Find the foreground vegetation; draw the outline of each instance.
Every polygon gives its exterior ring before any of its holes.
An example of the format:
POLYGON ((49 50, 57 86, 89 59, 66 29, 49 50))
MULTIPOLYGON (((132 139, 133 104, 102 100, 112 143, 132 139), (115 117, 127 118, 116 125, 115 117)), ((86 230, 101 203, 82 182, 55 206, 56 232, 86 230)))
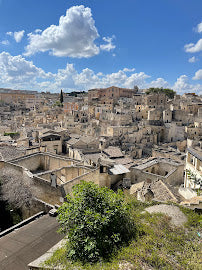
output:
POLYGON ((83 183, 73 186, 73 196, 68 195, 66 198, 67 200, 58 210, 59 213, 58 220, 60 224, 60 231, 68 236, 68 244, 67 255, 69 259, 78 260, 84 263, 89 262, 96 262, 105 259, 109 259, 110 255, 119 248, 122 244, 128 244, 131 239, 135 236, 136 230, 135 224, 131 218, 128 205, 124 200, 124 194, 120 191, 116 193, 106 187, 101 188, 97 185, 91 182, 81 182, 83 183))
POLYGON ((180 208, 188 218, 188 221, 184 227, 176 227, 170 223, 170 217, 160 214, 150 214, 144 211, 145 208, 154 204, 155 203, 142 203, 127 195, 125 198, 125 202, 129 205, 131 217, 136 225, 136 233, 130 243, 120 246, 120 249, 114 250, 110 257, 98 261, 94 263, 86 263, 79 261, 70 261, 67 256, 70 247, 69 243, 64 247, 56 251, 54 254, 45 264, 54 268, 61 265, 63 269, 73 270, 80 269, 96 270, 97 269, 121 269, 125 270, 136 269, 191 269, 201 269, 201 248, 200 244, 201 220, 200 215, 195 213, 191 210, 183 208, 180 208))

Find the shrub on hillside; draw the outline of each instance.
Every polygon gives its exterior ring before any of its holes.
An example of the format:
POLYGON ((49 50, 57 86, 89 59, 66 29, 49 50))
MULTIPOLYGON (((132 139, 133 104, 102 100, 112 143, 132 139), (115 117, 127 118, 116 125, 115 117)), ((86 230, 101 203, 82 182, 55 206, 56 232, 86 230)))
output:
POLYGON ((83 262, 95 262, 102 258, 107 258, 115 250, 125 243, 128 243, 135 234, 135 227, 130 215, 128 206, 124 201, 124 194, 120 191, 116 193, 105 187, 100 188, 95 184, 91 182, 81 182, 83 183, 73 186, 73 196, 67 196, 67 201, 58 210, 59 213, 58 218, 60 225, 60 232, 67 234, 68 238, 67 244, 68 248, 68 258, 75 260, 79 260, 83 262))

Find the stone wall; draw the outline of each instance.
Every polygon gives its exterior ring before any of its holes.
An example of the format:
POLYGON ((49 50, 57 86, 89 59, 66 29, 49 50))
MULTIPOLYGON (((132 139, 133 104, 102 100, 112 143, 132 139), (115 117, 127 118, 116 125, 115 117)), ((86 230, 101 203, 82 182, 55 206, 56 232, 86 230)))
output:
POLYGON ((151 182, 156 180, 159 179, 163 181, 165 180, 165 177, 163 176, 158 175, 150 173, 151 172, 146 172, 139 170, 135 168, 130 168, 130 173, 127 174, 126 177, 131 179, 131 183, 133 184, 138 183, 144 181, 151 182))
POLYGON ((153 166, 150 167, 150 172, 149 168, 142 170, 135 168, 130 168, 130 173, 127 174, 126 177, 131 179, 132 184, 144 181, 151 182, 158 179, 162 180, 164 182, 175 186, 183 183, 184 165, 182 164, 176 167, 168 166, 169 164, 164 163, 166 164, 161 163, 161 165, 157 164, 153 166), (152 171, 152 168, 156 169, 152 171), (167 172, 166 176, 165 172, 167 172))
POLYGON ((31 203, 30 207, 22 207, 21 211, 22 211, 23 220, 28 218, 42 211, 46 213, 47 213, 55 206, 45 203, 44 201, 36 199, 37 198, 34 198, 31 203))
POLYGON ((22 166, 26 168, 31 171, 44 170, 53 170, 58 169, 63 167, 72 165, 79 162, 76 161, 68 158, 67 158, 47 153, 36 153, 24 157, 18 158, 14 160, 10 161, 14 164, 18 164, 16 165, 22 166))
POLYGON ((41 155, 39 154, 35 154, 33 155, 27 156, 20 158, 17 159, 12 161, 11 162, 17 165, 22 166, 25 168, 26 168, 30 171, 35 171, 39 168, 41 167, 41 155))
POLYGON ((37 176, 46 180, 49 182, 50 182, 51 173, 55 174, 57 177, 57 184, 60 185, 64 183, 64 182, 68 182, 68 181, 84 174, 90 172, 88 171, 92 171, 92 169, 89 169, 85 167, 75 167, 71 166, 73 167, 64 167, 61 169, 51 171, 39 174, 37 176))
POLYGON ((92 171, 75 178, 69 181, 65 184, 63 186, 64 189, 66 194, 70 193, 70 195, 72 191, 72 187, 76 184, 79 184, 82 180, 85 181, 89 182, 91 181, 100 186, 105 186, 110 187, 111 184, 109 175, 106 173, 101 173, 100 174, 99 169, 96 169, 92 171))
POLYGON ((34 176, 34 177, 32 180, 33 185, 32 186, 32 192, 33 194, 36 198, 45 202, 52 205, 61 203, 62 193, 60 186, 56 187, 56 188, 51 186, 50 182, 47 181, 39 177, 34 176))
MULTIPOLYGON (((58 204, 60 203, 60 199, 62 196, 62 192, 60 187, 54 188, 55 187, 51 187, 50 182, 47 181, 41 178, 36 176, 32 177, 30 175, 30 180, 31 186, 30 186, 33 196, 49 204, 58 204)), ((16 164, 12 164, 11 162, 4 162, 3 166, 2 167, 8 170, 11 169, 13 170, 11 171, 16 171, 22 175, 22 179, 25 173, 27 178, 28 176, 29 178, 29 171, 26 169, 16 164)))
POLYGON ((49 155, 44 155, 44 157, 42 161, 44 165, 45 170, 53 170, 61 168, 67 166, 73 165, 76 162, 70 159, 63 158, 59 156, 49 155))
POLYGON ((42 146, 46 146, 47 150, 47 151, 58 154, 62 153, 62 140, 57 140, 53 141, 42 141, 41 144, 42 146))
POLYGON ((165 132, 164 141, 169 142, 177 141, 181 141, 185 140, 185 128, 184 126, 180 126, 176 125, 176 123, 172 122, 174 123, 166 123, 165 125, 166 127, 165 132))

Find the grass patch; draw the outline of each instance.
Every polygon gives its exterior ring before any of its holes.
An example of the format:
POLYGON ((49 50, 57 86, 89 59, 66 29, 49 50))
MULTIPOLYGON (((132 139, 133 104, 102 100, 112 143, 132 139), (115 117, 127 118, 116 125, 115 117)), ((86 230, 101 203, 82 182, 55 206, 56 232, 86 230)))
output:
POLYGON ((64 269, 73 270, 96 270, 100 269, 107 270, 116 270, 120 269, 124 270, 143 269, 148 269, 174 269, 179 270, 184 269, 197 270, 201 269, 201 239, 198 234, 201 230, 201 218, 199 214, 195 213, 191 210, 181 207, 180 208, 184 214, 188 217, 188 221, 185 225, 185 227, 174 227, 170 222, 170 218, 162 214, 150 214, 143 211, 146 207, 157 204, 153 202, 149 203, 142 203, 127 195, 126 199, 130 206, 131 212, 138 229, 138 236, 127 246, 125 246, 115 252, 108 261, 102 261, 92 264, 83 264, 79 262, 73 262, 68 260, 66 255, 68 250, 68 244, 55 252, 51 258, 45 262, 45 266, 51 267, 54 269, 58 266, 62 266, 64 269))

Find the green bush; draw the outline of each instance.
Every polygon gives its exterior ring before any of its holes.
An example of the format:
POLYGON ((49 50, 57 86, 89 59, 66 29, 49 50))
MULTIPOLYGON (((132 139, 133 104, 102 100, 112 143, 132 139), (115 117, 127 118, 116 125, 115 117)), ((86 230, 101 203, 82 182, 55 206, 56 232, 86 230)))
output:
POLYGON ((128 204, 124 202, 124 197, 122 192, 120 191, 116 193, 105 187, 100 188, 95 184, 91 182, 81 182, 83 183, 73 186, 73 196, 67 196, 67 201, 58 210, 59 213, 58 218, 60 225, 60 232, 66 233, 68 237, 67 245, 68 255, 67 253, 68 258, 75 260, 79 260, 83 262, 95 262, 103 258, 107 258, 116 250, 124 244, 129 242, 135 234, 136 229, 130 215, 128 204))
POLYGON ((6 133, 5 131, 4 136, 10 136, 12 138, 16 137, 14 136, 18 136, 21 134, 18 132, 12 132, 6 133))
POLYGON ((166 87, 166 89, 162 88, 149 88, 146 92, 146 94, 159 93, 157 94, 164 93, 169 97, 167 98, 173 99, 176 93, 175 91, 171 89, 167 89, 166 87))

